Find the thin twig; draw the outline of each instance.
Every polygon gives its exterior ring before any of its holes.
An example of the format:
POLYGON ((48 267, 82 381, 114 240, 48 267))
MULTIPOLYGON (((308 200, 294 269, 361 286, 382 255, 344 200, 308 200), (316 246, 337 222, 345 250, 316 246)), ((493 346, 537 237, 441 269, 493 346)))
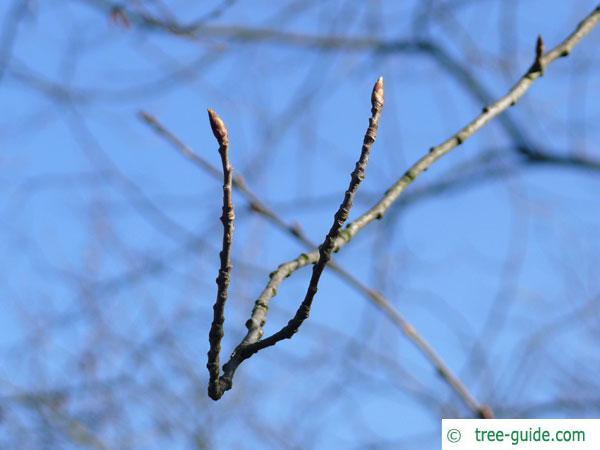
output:
MULTIPOLYGON (((435 368, 437 372, 441 377, 457 394, 470 409, 479 417, 490 417, 483 411, 490 411, 486 405, 480 405, 466 387, 444 362, 431 346, 393 305, 388 299, 379 292, 369 287, 353 275, 332 261, 327 265, 342 279, 372 302, 392 323, 400 329, 405 336, 435 368)), ((263 216, 274 224, 280 229, 287 232, 311 249, 316 247, 297 225, 287 223, 274 211, 258 198, 243 181, 239 174, 233 174, 233 185, 249 203, 252 210, 263 216)), ((158 134, 167 140, 180 154, 205 171, 216 178, 222 178, 221 171, 192 150, 153 116, 143 111, 138 116, 158 134)), ((298 266, 281 276, 273 277, 272 283, 262 292, 266 302, 286 276, 302 266, 298 266)), ((250 334, 245 344, 256 341, 255 334, 250 334)), ((262 337, 262 332, 259 327, 258 334, 262 337)))
MULTIPOLYGON (((383 215, 412 181, 438 159, 467 139, 491 120, 516 102, 526 91, 532 82, 542 74, 530 69, 508 94, 489 107, 484 108, 484 112, 460 131, 436 147, 416 163, 389 189, 381 200, 372 208, 347 227, 336 241, 336 250, 343 246, 361 229, 376 218, 380 219, 383 215)), ((431 347, 381 294, 369 288, 339 267, 334 266, 335 271, 370 298, 404 333, 434 365, 444 380, 448 382, 462 398, 464 402, 481 417, 491 417, 492 413, 488 407, 480 405, 438 356, 431 347)), ((248 322, 249 331, 237 350, 261 338, 269 300, 276 295, 276 289, 285 278, 300 268, 317 261, 318 252, 314 251, 308 254, 304 253, 294 260, 281 264, 276 271, 271 273, 269 282, 257 300, 251 318, 248 322), (256 322, 259 313, 262 317, 258 325, 250 326, 250 322, 256 322)), ((583 20, 572 34, 544 57, 539 57, 540 45, 536 45, 536 62, 540 62, 543 68, 559 57, 567 56, 575 45, 596 25, 600 11, 600 6, 583 20)), ((148 114, 142 113, 143 119, 185 156, 214 175, 218 170, 205 162, 148 114)), ((260 213, 293 234, 304 242, 309 242, 298 230, 287 224, 267 207, 255 209, 260 213)), ((229 389, 235 371, 239 365, 234 362, 235 353, 226 365, 224 378, 229 389)), ((238 186, 234 177, 234 185, 251 201, 258 198, 246 188, 242 181, 238 186)))
POLYGON ((369 125, 364 138, 360 157, 351 176, 351 180, 343 201, 335 215, 333 223, 324 241, 319 248, 319 257, 317 262, 314 266, 310 282, 304 300, 292 320, 278 332, 249 346, 244 348, 244 355, 248 357, 261 349, 271 346, 284 339, 290 339, 298 330, 304 321, 309 315, 312 302, 317 291, 320 278, 325 267, 331 258, 331 254, 335 246, 335 240, 341 228, 346 221, 353 203, 353 199, 364 176, 372 145, 375 141, 382 108, 384 103, 384 94, 383 77, 379 77, 374 86, 371 99, 372 106, 371 110, 372 116, 369 121, 369 125))
MULTIPOLYGON (((274 211, 263 202, 259 198, 255 193, 248 188, 243 178, 238 174, 233 174, 232 183, 233 187, 239 191, 249 203, 250 209, 267 218, 279 228, 291 234, 299 239, 305 245, 311 249, 316 246, 302 231, 297 224, 288 224, 274 211)), ((219 169, 196 153, 169 130, 154 116, 144 111, 140 111, 139 116, 142 121, 148 125, 158 134, 164 138, 183 156, 215 178, 222 178, 222 173, 219 169)))
MULTIPOLYGON (((262 335, 267 311, 266 305, 276 292, 276 288, 269 288, 270 284, 281 284, 283 271, 279 270, 271 274, 271 281, 255 304, 251 317, 246 323, 248 333, 242 342, 234 351, 228 363, 223 366, 224 374, 220 379, 220 387, 225 391, 231 388, 233 374, 241 362, 250 357, 261 349, 273 345, 283 339, 291 338, 297 331, 309 314, 311 305, 317 290, 319 281, 323 271, 330 259, 335 247, 335 241, 341 228, 347 219, 357 189, 363 179, 371 147, 375 140, 381 111, 383 104, 383 78, 379 77, 374 86, 371 98, 371 115, 368 128, 364 138, 360 157, 351 176, 351 180, 343 201, 335 215, 333 223, 323 243, 316 252, 312 276, 305 297, 296 313, 286 326, 268 338, 258 341, 262 335)), ((295 268, 300 268, 299 262, 295 268)), ((294 271, 289 269, 290 274, 294 271)))
MULTIPOLYGON (((507 94, 491 105, 485 107, 479 115, 459 131, 440 144, 431 148, 429 152, 412 165, 397 182, 388 189, 380 201, 356 220, 348 225, 338 238, 336 244, 338 249, 348 243, 361 229, 374 220, 382 218, 390 207, 412 182, 435 162, 472 136, 494 118, 513 105, 523 96, 537 78, 542 75, 538 72, 529 70, 522 77, 510 90, 507 94)), ((586 35, 590 32, 600 19, 600 5, 585 19, 579 24, 575 31, 560 44, 541 59, 543 66, 547 66, 560 57, 567 56, 575 45, 586 35)))
MULTIPOLYGON (((328 266, 342 279, 372 302, 392 323, 400 329, 405 336, 435 368, 437 372, 441 377, 457 394, 470 409, 479 417, 489 417, 482 411, 488 411, 489 407, 480 404, 460 380, 445 363, 432 347, 403 316, 383 294, 371 288, 333 261, 329 261, 328 266)), ((297 225, 285 222, 276 212, 259 199, 257 195, 245 184, 242 177, 238 174, 233 174, 233 187, 237 189, 248 202, 252 210, 264 217, 280 229, 286 232, 304 244, 307 248, 312 249, 316 246, 297 225)), ((220 170, 195 152, 184 143, 153 116, 141 110, 139 117, 157 133, 164 138, 183 156, 200 168, 216 178, 221 178, 222 174, 220 170)), ((274 285, 264 291, 264 295, 269 295, 276 286, 274 285)), ((283 281, 284 276, 278 280, 283 281)))
MULTIPOLYGON (((434 367, 443 380, 449 385, 470 409, 479 417, 490 417, 492 413, 488 406, 480 404, 427 341, 415 328, 393 305, 384 295, 366 285, 356 277, 331 260, 328 265, 333 272, 368 299, 391 321, 434 367)), ((239 174, 233 174, 233 185, 249 203, 251 209, 267 219, 281 230, 285 231, 311 249, 316 247, 298 226, 292 223, 287 223, 272 209, 259 199, 257 195, 245 184, 239 174)), ((141 110, 139 117, 183 156, 200 168, 216 178, 222 178, 222 172, 195 152, 168 129, 155 117, 141 110)), ((415 191, 402 197, 404 202, 413 201, 429 195, 475 182, 502 176, 511 176, 517 169, 505 170, 487 168, 479 173, 469 174, 468 178, 458 176, 446 181, 436 183, 425 190, 415 191)), ((557 155, 542 159, 547 154, 536 154, 535 160, 531 155, 525 162, 557 164, 591 170, 600 171, 600 163, 568 157, 563 158, 557 155)))
MULTIPOLYGON (((397 182, 388 189, 380 201, 341 231, 334 241, 334 252, 344 246, 364 227, 376 219, 381 219, 391 206, 414 180, 434 163, 469 138, 494 118, 514 104, 522 97, 536 79, 541 76, 540 72, 529 69, 523 76, 510 90, 507 94, 491 105, 484 108, 481 114, 452 136, 437 146, 430 149, 428 153, 411 166, 397 182)), ((251 318, 247 321, 248 333, 233 353, 229 361, 223 366, 224 372, 222 379, 226 388, 231 388, 233 376, 237 368, 245 358, 245 354, 261 337, 270 299, 275 296, 277 288, 285 278, 301 267, 319 262, 319 250, 314 250, 308 253, 304 253, 295 259, 281 264, 276 271, 271 273, 269 282, 255 303, 251 318)), ((540 59, 545 68, 559 57, 567 56, 575 45, 592 30, 600 18, 600 5, 585 19, 579 24, 575 31, 560 44, 540 59)), ((483 418, 491 414, 488 408, 481 407, 479 413, 483 418)), ((427 348, 414 341, 424 353, 428 353, 427 348)))
MULTIPOLYGON (((479 417, 489 417, 482 411, 489 411, 489 407, 481 405, 429 344, 383 294, 369 287, 353 275, 332 261, 327 265, 342 279, 355 289, 366 297, 396 326, 401 330, 404 335, 421 353, 425 358, 429 360, 443 380, 450 386, 470 409, 479 417)), ((282 230, 290 234, 312 250, 316 246, 297 225, 286 223, 277 213, 258 198, 243 181, 239 174, 233 174, 233 187, 237 189, 248 202, 252 210, 261 215, 282 230)), ((169 142, 178 152, 197 166, 216 178, 222 177, 221 171, 192 150, 153 116, 145 112, 141 111, 138 116, 158 134, 169 142)), ((260 304, 266 304, 284 278, 306 264, 289 266, 278 275, 272 274, 271 281, 260 297, 265 300, 260 304)), ((257 341, 262 335, 262 327, 256 327, 253 332, 248 334, 243 344, 257 341)), ((266 310, 262 321, 266 320, 266 310)))
POLYGON ((368 128, 364 138, 360 157, 351 176, 350 184, 340 208, 335 215, 334 222, 322 245, 309 255, 303 254, 298 259, 282 265, 275 271, 270 274, 270 280, 256 302, 250 318, 246 323, 248 331, 243 340, 234 351, 229 361, 223 368, 224 374, 221 378, 225 390, 230 389, 235 371, 241 363, 261 349, 273 345, 283 339, 291 338, 308 316, 312 302, 317 291, 317 286, 321 275, 335 248, 335 242, 342 226, 347 219, 354 195, 363 178, 370 150, 376 136, 381 110, 383 106, 383 79, 379 78, 375 84, 371 98, 371 116, 368 128), (277 288, 285 278, 298 269, 310 263, 314 263, 313 272, 304 300, 293 318, 281 330, 269 337, 261 340, 268 310, 268 304, 271 298, 275 296, 277 288))
POLYGON ((208 388, 208 395, 215 400, 221 397, 223 392, 219 383, 220 369, 220 363, 219 358, 222 338, 224 334, 223 326, 224 322, 224 309, 227 298, 227 293, 232 265, 230 256, 234 226, 234 212, 232 198, 232 168, 229 162, 228 153, 228 132, 222 120, 213 110, 209 109, 208 112, 210 123, 213 133, 219 144, 219 153, 221 157, 223 172, 223 203, 221 221, 223 225, 223 236, 222 249, 220 253, 220 267, 216 281, 217 285, 217 296, 213 309, 214 315, 209 334, 209 349, 207 366, 210 378, 208 388))

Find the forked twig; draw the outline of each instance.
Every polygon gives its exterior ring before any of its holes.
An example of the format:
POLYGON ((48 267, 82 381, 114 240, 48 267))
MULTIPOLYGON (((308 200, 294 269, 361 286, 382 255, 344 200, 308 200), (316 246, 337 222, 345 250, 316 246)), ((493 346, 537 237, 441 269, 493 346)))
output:
MULTIPOLYGON (((323 242, 319 247, 317 256, 307 291, 301 304, 294 316, 282 329, 265 339, 258 340, 262 335, 262 328, 266 319, 266 311, 255 306, 251 318, 246 325, 249 331, 246 337, 234 352, 228 363, 223 366, 224 374, 218 381, 212 379, 216 370, 212 367, 209 353, 209 370, 211 374, 209 394, 214 400, 219 399, 223 393, 231 388, 233 374, 240 363, 247 359, 260 350, 273 345, 282 340, 291 338, 309 316, 311 306, 318 289, 318 283, 323 272, 331 258, 331 254, 335 248, 335 241, 342 227, 347 219, 356 193, 360 184, 364 178, 371 148, 375 141, 380 117, 384 101, 384 92, 383 79, 381 76, 374 85, 371 97, 371 118, 364 138, 360 156, 351 175, 350 183, 343 200, 334 217, 333 223, 323 242)), ((270 297, 275 295, 275 290, 271 289, 260 296, 270 297)), ((211 351, 215 350, 211 342, 211 351)))
MULTIPOLYGON (((476 416, 486 418, 494 416, 489 407, 479 403, 473 395, 427 341, 404 316, 400 313, 386 297, 376 290, 366 285, 352 274, 334 262, 330 260, 328 264, 332 271, 372 302, 405 336, 433 366, 442 379, 448 384, 476 416)), ((300 241, 309 249, 313 249, 317 247, 304 233, 300 227, 292 223, 288 223, 258 197, 246 184, 240 175, 233 173, 233 187, 239 191, 246 200, 253 211, 259 214, 276 226, 300 241)), ((190 148, 168 129, 155 117, 145 112, 141 111, 138 116, 159 135, 172 145, 175 150, 198 167, 216 178, 223 178, 220 170, 190 148)), ((284 278, 275 272, 271 276, 271 286, 263 292, 264 296, 264 302, 268 302, 268 297, 284 278)), ((261 327, 256 327, 260 336, 263 336, 261 327)), ((295 269, 285 272, 286 276, 291 274, 295 269)), ((253 341, 249 338, 245 343, 253 341)), ((300 265, 295 268, 304 267, 300 265)))
MULTIPOLYGON (((559 57, 567 56, 575 45, 590 32, 600 19, 600 5, 579 24, 575 31, 553 50, 544 55, 543 40, 538 39, 534 64, 510 90, 507 94, 491 105, 484 107, 482 113, 458 132, 437 146, 431 148, 428 153, 411 166, 397 182, 388 189, 380 201, 341 231, 339 227, 331 242, 332 248, 329 252, 338 250, 349 242, 361 229, 374 220, 382 218, 384 214, 413 181, 439 159, 464 142, 495 117, 517 102, 525 93, 534 81, 542 75, 545 68, 559 57)), ((255 352, 270 345, 270 340, 278 341, 294 334, 286 330, 297 316, 302 317, 310 308, 310 300, 306 309, 305 301, 294 318, 279 332, 261 341, 262 334, 270 299, 276 295, 276 289, 285 278, 300 268, 310 264, 317 264, 321 258, 322 247, 317 250, 302 254, 297 258, 282 264, 270 276, 270 281, 255 303, 251 317, 247 322, 248 333, 233 353, 230 359, 223 367, 224 373, 219 380, 219 387, 221 394, 231 388, 233 376, 238 366, 255 352)), ((358 288, 363 290, 404 332, 415 344, 434 364, 444 378, 458 393, 468 406, 482 417, 491 417, 492 413, 490 409, 477 403, 472 396, 428 345, 385 299, 376 292, 362 285, 358 288)), ((173 142, 172 137, 156 126, 151 116, 143 115, 146 121, 173 142)), ((184 144, 175 143, 176 147, 184 144)), ((240 184, 242 192, 245 187, 240 184)))
MULTIPOLYGON (((342 230, 334 240, 334 252, 345 245, 368 224, 377 219, 381 219, 391 206, 415 179, 424 172, 433 164, 472 136, 494 118, 513 105, 525 94, 535 80, 541 76, 541 72, 532 66, 506 94, 494 103, 483 108, 482 112, 462 129, 440 144, 432 148, 409 168, 398 181, 387 190, 381 200, 342 230)), ((251 317, 247 322, 248 333, 233 353, 230 359, 223 367, 224 373, 221 379, 225 390, 230 389, 236 369, 252 350, 262 336, 262 330, 266 317, 269 301, 276 295, 276 289, 285 277, 304 266, 318 262, 320 253, 317 249, 280 265, 271 275, 269 282, 255 303, 251 317)), ((591 31, 600 19, 600 5, 579 24, 575 30, 562 43, 546 54, 535 58, 541 63, 542 67, 546 67, 560 57, 568 56, 573 47, 591 31)), ((488 408, 480 406, 477 413, 483 417, 488 417, 492 414, 488 408)), ((471 407, 477 406, 472 397, 463 397, 471 407)), ((420 342, 414 341, 424 353, 428 353, 427 349, 420 342)), ((458 381, 453 375, 451 380, 458 381)))

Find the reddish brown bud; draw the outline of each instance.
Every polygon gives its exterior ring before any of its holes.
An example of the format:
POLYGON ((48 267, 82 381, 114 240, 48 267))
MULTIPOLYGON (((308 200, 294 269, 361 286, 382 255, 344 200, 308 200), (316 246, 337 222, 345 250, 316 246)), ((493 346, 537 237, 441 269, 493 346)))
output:
POLYGON ((371 99, 373 109, 382 109, 384 102, 384 87, 383 78, 381 75, 377 80, 373 88, 371 99))
POLYGON ((222 120, 215 111, 209 108, 208 111, 210 125, 213 133, 220 146, 224 146, 228 144, 228 132, 223 121, 222 120))

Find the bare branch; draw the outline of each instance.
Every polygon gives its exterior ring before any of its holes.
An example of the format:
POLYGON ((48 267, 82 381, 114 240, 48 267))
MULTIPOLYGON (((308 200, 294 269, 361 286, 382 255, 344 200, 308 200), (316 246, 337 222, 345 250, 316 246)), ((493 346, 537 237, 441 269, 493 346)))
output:
MULTIPOLYGON (((348 225, 338 238, 336 244, 338 248, 346 244, 364 227, 375 219, 380 219, 390 207, 405 190, 418 176, 424 172, 436 161, 464 142, 482 128, 494 118, 516 103, 527 91, 536 79, 542 75, 538 72, 527 71, 517 83, 511 88, 507 94, 491 105, 484 108, 481 114, 474 119, 459 131, 440 144, 430 149, 428 153, 412 165, 396 183, 391 186, 380 201, 356 220, 348 225)), ((559 45, 542 58, 542 65, 547 66, 559 57, 568 55, 572 48, 586 35, 590 32, 600 19, 600 5, 585 19, 580 23, 574 32, 559 45)))
POLYGON ((220 380, 223 390, 231 389, 233 376, 238 366, 245 360, 261 349, 271 346, 283 339, 290 339, 297 331, 309 314, 322 272, 329 261, 335 248, 335 242, 341 228, 347 219, 355 193, 363 179, 371 147, 375 140, 383 102, 383 78, 379 77, 374 86, 371 98, 371 115, 368 128, 364 138, 360 157, 351 176, 351 180, 343 201, 334 217, 334 221, 323 243, 318 250, 311 252, 314 258, 303 257, 290 263, 282 265, 270 275, 270 281, 259 297, 252 312, 251 317, 246 324, 248 331, 247 335, 233 353, 228 363, 223 366, 224 374, 220 380), (289 274, 310 262, 315 263, 309 285, 304 299, 295 315, 286 326, 268 338, 258 341, 262 336, 269 301, 276 293, 276 288, 283 280, 289 274))
MULTIPOLYGON (((404 335, 434 367, 443 380, 448 384, 474 413, 480 417, 486 417, 490 414, 481 412, 490 408, 480 404, 427 341, 415 328, 393 305, 384 295, 366 285, 353 275, 333 261, 329 261, 328 266, 342 279, 372 302, 404 335)), ((237 189, 248 202, 252 210, 264 217, 280 229, 297 239, 310 249, 317 247, 298 226, 287 222, 261 200, 243 181, 239 174, 233 174, 233 187, 237 189)), ((192 150, 153 116, 145 112, 140 112, 138 116, 158 134, 166 139, 178 152, 197 166, 216 178, 221 178, 221 171, 192 150)), ((271 274, 271 280, 261 296, 272 295, 284 278, 306 264, 280 267, 281 273, 275 272, 271 274)), ((497 175, 498 171, 485 173, 489 176, 497 175)), ((262 330, 258 333, 262 337, 262 330)))
POLYGON ((208 390, 209 396, 215 400, 221 397, 223 392, 219 382, 220 368, 219 354, 221 341, 224 334, 223 328, 224 320, 224 309, 227 298, 227 293, 232 265, 230 256, 234 226, 234 212, 232 198, 232 168, 229 162, 228 153, 228 132, 221 118, 212 110, 208 109, 209 120, 213 133, 219 144, 219 153, 221 157, 223 172, 223 204, 221 220, 224 229, 222 247, 220 254, 220 268, 216 282, 218 287, 216 300, 213 307, 214 315, 209 334, 209 341, 210 345, 207 366, 210 376, 208 390))
MULTIPOLYGON (((491 105, 484 108, 483 112, 458 132, 437 146, 431 148, 429 152, 414 164, 385 194, 379 202, 340 232, 332 240, 332 251, 336 251, 346 244, 364 227, 375 219, 380 219, 413 181, 436 161, 466 140, 494 118, 516 103, 525 93, 536 79, 542 75, 541 70, 530 69, 513 87, 506 95, 491 105)), ((285 278, 300 268, 310 264, 320 265, 322 247, 318 250, 304 253, 294 260, 282 264, 270 276, 270 280, 256 302, 251 317, 247 322, 248 334, 238 346, 225 366, 220 382, 225 391, 231 388, 233 376, 238 366, 255 352, 293 335, 306 317, 316 290, 312 294, 310 286, 302 306, 288 325, 277 333, 261 341, 262 334, 270 299, 276 295, 276 289, 285 278)), ((366 294, 402 329, 404 333, 438 369, 441 375, 455 390, 470 408, 477 412, 480 417, 492 417, 494 413, 486 406, 480 406, 466 389, 431 348, 381 295, 362 285, 366 294)), ((539 38, 536 47, 536 63, 543 68, 559 57, 568 55, 573 47, 597 24, 600 13, 599 6, 585 20, 581 22, 575 31, 547 55, 543 56, 543 42, 539 38)), ((192 158, 186 147, 154 120, 149 120, 146 114, 145 120, 180 149, 184 148, 186 156, 192 158)))
POLYGON ((382 108, 384 101, 383 77, 380 77, 374 85, 371 100, 372 107, 371 111, 372 115, 364 139, 360 157, 351 176, 351 180, 343 201, 335 215, 334 221, 324 241, 319 248, 319 258, 313 268, 313 272, 305 298, 292 320, 278 332, 247 347, 242 351, 247 358, 261 349, 271 346, 284 339, 290 339, 296 332, 309 315, 312 302, 317 292, 319 280, 326 265, 331 258, 331 254, 335 246, 335 241, 341 228, 347 219, 352 205, 354 196, 365 175, 364 173, 368 162, 369 155, 372 145, 375 141, 382 108))
MULTIPOLYGON (((483 109, 482 113, 460 130, 442 143, 430 149, 428 153, 411 166, 399 180, 388 189, 381 200, 357 219, 349 224, 338 234, 333 243, 333 251, 335 252, 348 243, 358 232, 375 219, 381 219, 391 206, 414 180, 434 163, 473 135, 494 118, 513 105, 525 94, 535 80, 542 75, 529 69, 507 94, 491 105, 483 109)), ((268 339, 267 344, 261 344, 262 328, 265 322, 270 299, 276 295, 276 289, 287 276, 305 265, 318 263, 320 256, 320 250, 314 250, 309 253, 304 253, 295 259, 282 264, 270 276, 270 281, 255 303, 251 317, 247 323, 248 333, 233 353, 230 359, 224 366, 224 374, 221 379, 226 390, 231 388, 233 376, 238 366, 253 353, 266 346, 273 345, 271 341, 285 337, 290 332, 285 328, 268 339)), ((575 31, 559 45, 542 58, 543 65, 547 66, 561 56, 566 56, 577 43, 594 28, 600 18, 600 5, 585 19, 579 24, 575 31)), ((479 410, 481 418, 491 416, 491 411, 484 407, 479 410)), ((426 347, 420 347, 421 351, 427 353, 426 347)), ((299 310, 297 314, 304 313, 299 310)))

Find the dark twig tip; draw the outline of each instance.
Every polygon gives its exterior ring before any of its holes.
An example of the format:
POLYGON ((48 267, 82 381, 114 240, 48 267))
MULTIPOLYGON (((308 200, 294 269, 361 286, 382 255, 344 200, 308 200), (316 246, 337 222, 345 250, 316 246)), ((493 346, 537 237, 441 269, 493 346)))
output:
POLYGON ((141 109, 138 113, 138 116, 144 121, 149 124, 153 124, 157 123, 157 121, 155 117, 148 113, 142 110, 141 109))
POLYGON ((213 133, 220 146, 228 145, 228 132, 223 121, 215 111, 209 108, 208 113, 210 125, 213 133))
POLYGON ((110 18, 113 23, 118 26, 125 28, 130 28, 130 22, 128 17, 126 13, 122 7, 116 5, 111 8, 110 14, 110 18))
POLYGON ((373 89, 371 99, 372 107, 378 109, 382 109, 384 102, 384 87, 383 76, 380 76, 375 83, 373 89))
POLYGON ((478 409, 478 414, 479 418, 484 419, 493 419, 495 416, 493 411, 491 407, 487 405, 483 405, 478 409))
POLYGON ((543 75, 544 68, 543 64, 544 48, 544 42, 541 36, 542 35, 538 35, 536 43, 536 52, 534 64, 533 66, 534 70, 539 71, 543 75))
POLYGON ((541 35, 538 35, 536 43, 536 56, 539 57, 543 56, 544 50, 544 43, 543 39, 541 35))

